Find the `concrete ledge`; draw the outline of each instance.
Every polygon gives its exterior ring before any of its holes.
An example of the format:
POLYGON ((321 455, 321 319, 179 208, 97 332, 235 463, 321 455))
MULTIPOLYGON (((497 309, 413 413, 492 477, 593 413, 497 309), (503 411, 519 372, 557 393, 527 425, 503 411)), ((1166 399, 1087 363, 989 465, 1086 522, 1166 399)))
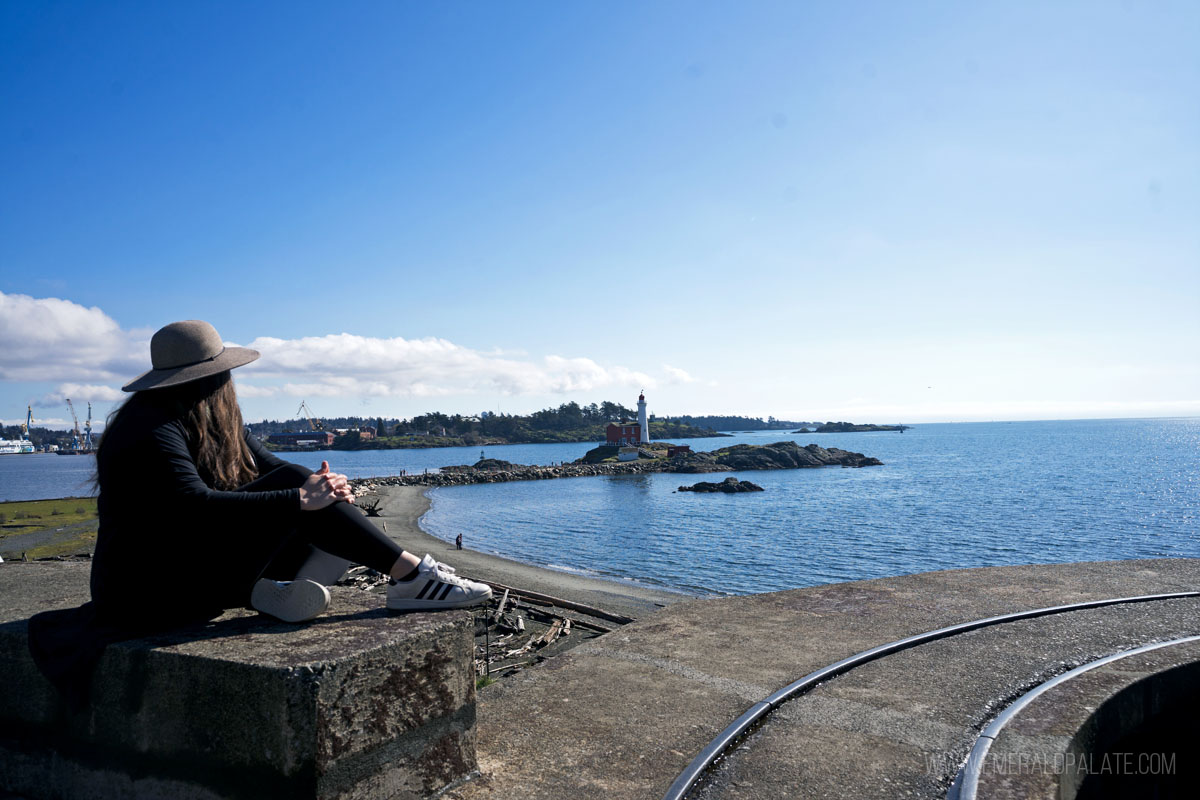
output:
MULTIPOLYGON (((1195 763, 1188 758, 1194 739, 1194 713, 1200 701, 1200 643, 1192 642, 1163 648, 1119 660, 1080 675, 1046 691, 1012 719, 997 738, 984 761, 976 796, 981 800, 1035 799, 1072 800, 1087 780, 1139 781, 1139 794, 1156 797, 1151 784, 1158 780, 1187 780, 1190 787, 1195 785, 1195 763), (1185 714, 1188 726, 1184 731, 1162 721, 1185 714), (1179 737, 1161 751, 1153 746, 1158 741, 1171 738, 1174 733, 1179 737), (1149 743, 1149 752, 1139 752, 1149 743), (1150 727, 1158 728, 1147 736, 1150 727)), ((1096 788, 1091 790, 1091 796, 1129 796, 1096 788)))
MULTIPOLYGON (((0 675, 0 788, 28 797, 335 798, 421 798, 475 771, 475 699, 470 616, 465 612, 389 616, 379 597, 348 589, 336 589, 333 610, 307 625, 285 625, 246 611, 230 612, 214 622, 171 635, 131 641, 107 647, 92 681, 90 708, 71 716, 34 665, 27 651, 27 618, 38 611, 79 605, 87 599, 88 564, 38 562, 0 565, 0 675)), ((147 589, 167 603, 172 587, 165 583, 147 589)))
MULTIPOLYGON (((927 573, 674 605, 489 687, 480 692, 479 759, 483 777, 446 794, 459 800, 660 797, 698 751, 748 708, 801 676, 864 650, 925 631, 995 615, 1085 601, 1193 590, 1200 585, 1200 559, 1148 559, 1144 560, 979 568, 927 573)), ((856 669, 788 703, 726 758, 697 795, 712 800, 765 800, 800 797, 942 798, 973 742, 998 709, 1051 676, 1101 656, 1151 642, 1199 633, 1200 598, 1190 598, 1079 612, 981 630, 904 651, 856 669)))

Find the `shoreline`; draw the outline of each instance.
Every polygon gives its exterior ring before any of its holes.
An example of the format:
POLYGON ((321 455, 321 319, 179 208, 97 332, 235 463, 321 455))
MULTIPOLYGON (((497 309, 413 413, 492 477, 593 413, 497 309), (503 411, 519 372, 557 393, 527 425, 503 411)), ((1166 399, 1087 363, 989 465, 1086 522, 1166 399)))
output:
POLYGON ((632 583, 590 577, 554 570, 468 549, 457 550, 454 545, 429 534, 420 527, 419 520, 431 508, 431 500, 426 496, 427 486, 376 485, 371 492, 380 500, 381 517, 368 518, 386 525, 386 534, 401 547, 419 556, 429 553, 436 559, 450 565, 466 577, 476 580, 503 584, 592 606, 634 618, 641 618, 666 606, 697 599, 693 596, 632 583))

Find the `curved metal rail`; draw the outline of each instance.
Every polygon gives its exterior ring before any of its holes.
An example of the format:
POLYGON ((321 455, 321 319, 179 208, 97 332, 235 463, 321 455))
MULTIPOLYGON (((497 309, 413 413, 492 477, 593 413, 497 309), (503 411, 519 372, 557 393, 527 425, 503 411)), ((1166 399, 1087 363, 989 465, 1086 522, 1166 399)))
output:
POLYGON ((1116 605, 1200 596, 1200 592, 1193 591, 1107 599, 1042 608, 984 618, 929 631, 877 646, 823 667, 784 687, 751 707, 713 739, 682 771, 663 796, 663 800, 683 800, 692 789, 705 771, 714 764, 733 742, 741 737, 756 723, 785 702, 809 691, 818 684, 878 658, 923 644, 994 625, 1068 612, 1116 605))
POLYGON ((1041 694, 1082 674, 1115 661, 1166 647, 1200 641, 1200 636, 1190 636, 1168 641, 1149 644, 1107 656, 1082 665, 1059 675, 1037 686, 1018 698, 994 719, 981 733, 947 793, 947 800, 976 800, 979 779, 982 771, 984 760, 992 745, 1005 726, 1041 694))

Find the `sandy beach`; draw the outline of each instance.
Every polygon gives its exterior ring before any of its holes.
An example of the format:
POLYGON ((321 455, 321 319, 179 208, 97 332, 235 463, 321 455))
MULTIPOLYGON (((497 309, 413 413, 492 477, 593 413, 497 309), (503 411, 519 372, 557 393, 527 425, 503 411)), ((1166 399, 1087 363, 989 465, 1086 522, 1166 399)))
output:
MULTIPOLYGON (((454 545, 427 534, 419 526, 418 521, 431 505, 422 486, 378 486, 368 498, 380 500, 381 517, 372 518, 377 524, 386 523, 386 533, 402 547, 419 555, 430 553, 437 559, 452 566, 465 577, 486 582, 491 581, 593 606, 635 618, 641 618, 665 606, 689 600, 690 596, 630 583, 602 580, 537 567, 493 555, 476 552, 469 549, 457 550, 454 545)), ((466 542, 470 541, 470 531, 464 531, 466 542)))

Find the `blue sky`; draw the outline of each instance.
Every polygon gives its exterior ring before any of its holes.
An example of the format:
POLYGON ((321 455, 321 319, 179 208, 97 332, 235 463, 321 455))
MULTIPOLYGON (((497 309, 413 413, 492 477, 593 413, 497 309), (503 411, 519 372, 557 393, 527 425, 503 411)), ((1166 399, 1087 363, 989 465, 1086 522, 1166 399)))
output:
POLYGON ((318 413, 408 416, 432 410, 525 412, 571 400, 632 402, 644 387, 653 412, 769 414, 785 418, 902 421, 1200 415, 1200 6, 1194 3, 679 3, 29 3, 0 4, 0 420, 65 418, 64 396, 108 410, 124 382, 148 367, 148 335, 173 319, 206 318, 232 343, 260 348, 264 358, 236 373, 248 419, 292 417, 302 398, 318 413))

